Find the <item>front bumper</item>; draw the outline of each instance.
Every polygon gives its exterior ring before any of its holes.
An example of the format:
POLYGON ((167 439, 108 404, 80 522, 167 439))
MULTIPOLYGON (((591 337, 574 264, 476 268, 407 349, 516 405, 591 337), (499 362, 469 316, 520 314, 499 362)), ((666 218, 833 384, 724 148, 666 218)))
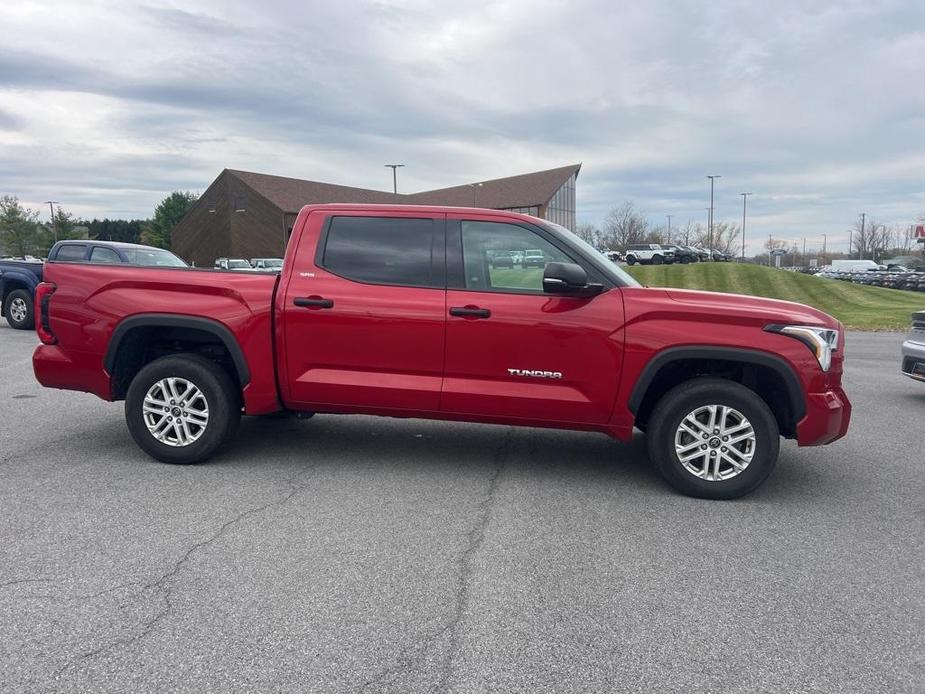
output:
POLYGON ((837 387, 821 393, 808 393, 805 398, 806 414, 797 425, 797 440, 799 446, 815 446, 828 444, 844 436, 849 428, 852 407, 842 388, 837 387))
POLYGON ((902 344, 902 363, 901 370, 904 375, 919 381, 925 381, 925 344, 908 339, 902 344))

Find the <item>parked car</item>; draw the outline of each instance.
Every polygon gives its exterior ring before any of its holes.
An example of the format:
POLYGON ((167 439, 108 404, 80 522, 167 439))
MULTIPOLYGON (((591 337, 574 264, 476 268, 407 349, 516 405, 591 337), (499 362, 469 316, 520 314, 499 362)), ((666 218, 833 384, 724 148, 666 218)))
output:
POLYGON ((0 314, 4 317, 11 328, 21 330, 29 330, 34 329, 34 292, 37 285, 43 280, 43 263, 39 261, 11 260, 0 260, 0 314))
POLYGON ((683 246, 673 245, 665 246, 673 252, 674 261, 683 264, 687 264, 699 261, 699 254, 683 246))
POLYGON ((214 268, 217 269, 241 272, 254 272, 261 271, 254 268, 246 259, 238 258, 228 258, 222 257, 216 259, 214 262, 214 268))
POLYGON ((524 256, 522 262, 522 268, 533 267, 538 267, 542 268, 546 266, 547 261, 544 253, 542 250, 534 249, 529 249, 524 252, 524 256))
POLYGON ((845 331, 836 319, 808 306, 762 298, 644 287, 562 226, 513 212, 443 207, 333 204, 304 206, 295 222, 281 275, 221 273, 196 269, 93 267, 84 263, 48 261, 37 295, 40 316, 33 370, 43 386, 92 392, 107 401, 123 400, 128 431, 143 450, 160 461, 183 464, 203 462, 231 440, 241 415, 266 415, 280 411, 366 414, 536 426, 600 432, 628 442, 636 428, 646 434, 650 458, 667 481, 687 495, 730 499, 751 492, 769 476, 777 460, 780 436, 796 439, 800 446, 828 444, 846 434, 852 408, 841 386, 845 331), (541 251, 547 261, 542 276, 524 272, 495 286, 486 268, 489 247, 520 245, 541 251))
POLYGON ((901 370, 904 375, 919 381, 925 381, 925 310, 913 313, 911 329, 901 348, 902 360, 901 370))
POLYGON ((490 256, 489 261, 492 268, 514 268, 514 262, 513 253, 509 251, 496 251, 490 256))
MULTIPOLYGON (((49 252, 49 260, 61 262, 86 262, 92 264, 118 264, 148 267, 187 267, 186 263, 169 251, 144 245, 108 241, 86 240, 67 240, 56 243, 49 252)), ((34 328, 34 290, 43 277, 43 266, 41 262, 12 263, 10 267, 0 266, 0 295, 2 299, 3 313, 11 327, 25 330, 34 328)))
POLYGON ((635 244, 627 246, 626 257, 627 264, 632 265, 637 263, 645 265, 650 264, 658 265, 674 263, 674 254, 672 250, 657 244, 635 244))
POLYGON ((618 251, 609 250, 607 251, 602 251, 602 254, 612 262, 617 263, 624 261, 624 255, 618 251))
POLYGON ((283 262, 283 258, 251 258, 249 262, 252 267, 259 270, 278 271, 282 269, 283 262))

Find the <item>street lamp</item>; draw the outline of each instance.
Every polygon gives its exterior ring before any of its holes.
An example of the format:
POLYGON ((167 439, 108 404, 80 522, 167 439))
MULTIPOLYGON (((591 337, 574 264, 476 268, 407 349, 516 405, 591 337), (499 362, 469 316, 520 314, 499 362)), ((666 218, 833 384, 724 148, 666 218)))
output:
POLYGON ((739 194, 743 197, 743 206, 742 229, 742 260, 744 263, 745 257, 745 247, 746 217, 746 209, 747 197, 753 194, 750 192, 743 192, 739 194))
POLYGON ((670 244, 671 242, 671 221, 672 215, 666 215, 667 217, 668 222, 667 233, 667 243, 670 244))
POLYGON ((714 179, 723 177, 720 175, 708 175, 706 176, 710 181, 710 201, 709 228, 708 232, 711 257, 712 260, 713 244, 713 235, 714 213, 714 179))
POLYGON ((385 164, 384 166, 392 169, 393 173, 393 193, 397 195, 397 168, 401 168, 405 166, 404 164, 385 164))
POLYGON ((473 207, 477 207, 477 195, 478 189, 482 187, 484 183, 477 183, 475 184, 469 184, 467 185, 473 189, 473 207))
POLYGON ((49 204, 51 217, 50 220, 54 237, 55 242, 58 242, 57 227, 56 222, 54 214, 54 210, 53 205, 58 204, 60 207, 60 202, 56 201, 46 201, 47 204, 49 204))

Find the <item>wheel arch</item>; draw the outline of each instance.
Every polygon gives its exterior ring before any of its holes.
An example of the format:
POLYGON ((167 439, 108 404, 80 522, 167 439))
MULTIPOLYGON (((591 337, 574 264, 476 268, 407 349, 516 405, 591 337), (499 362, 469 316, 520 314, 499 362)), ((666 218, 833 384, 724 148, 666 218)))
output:
POLYGON ((147 361, 136 354, 126 367, 123 363, 126 350, 144 352, 153 336, 164 335, 195 340, 195 344, 207 345, 212 344, 221 345, 227 354, 228 368, 242 389, 250 382, 250 371, 244 354, 235 336, 228 327, 216 320, 202 317, 155 313, 130 316, 121 321, 113 331, 104 359, 104 368, 113 380, 113 394, 116 399, 124 396, 131 378, 147 361))
POLYGON ((633 388, 628 401, 628 408, 635 417, 637 426, 645 426, 652 410, 662 395, 678 384, 703 376, 720 376, 738 382, 754 391, 767 403, 777 420, 781 433, 789 437, 795 437, 797 424, 806 414, 806 405, 800 380, 792 366, 781 357, 765 352, 743 348, 706 346, 685 346, 665 349, 650 359, 633 388))

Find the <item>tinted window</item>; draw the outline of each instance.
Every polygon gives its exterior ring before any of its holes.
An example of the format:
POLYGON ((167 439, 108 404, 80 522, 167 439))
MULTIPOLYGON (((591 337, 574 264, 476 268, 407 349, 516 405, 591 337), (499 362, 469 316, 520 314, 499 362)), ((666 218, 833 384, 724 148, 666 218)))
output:
POLYGON ((118 254, 110 248, 102 247, 94 247, 91 252, 90 259, 90 263, 107 264, 120 264, 121 260, 118 254))
POLYGON ((59 261, 79 261, 84 259, 86 249, 86 245, 80 244, 69 244, 59 247, 59 248, 55 259, 59 261))
POLYGON ((321 265, 337 275, 362 282, 408 286, 443 286, 442 279, 433 276, 433 254, 443 249, 436 243, 435 222, 429 219, 352 217, 334 217, 330 222, 321 265))
POLYGON ((487 291, 531 291, 542 292, 542 277, 547 262, 574 262, 559 249, 529 229, 512 224, 488 222, 462 221, 463 260, 466 288, 487 291), (521 261, 510 267, 495 267, 496 263, 490 262, 491 254, 503 251, 517 254, 521 261))

